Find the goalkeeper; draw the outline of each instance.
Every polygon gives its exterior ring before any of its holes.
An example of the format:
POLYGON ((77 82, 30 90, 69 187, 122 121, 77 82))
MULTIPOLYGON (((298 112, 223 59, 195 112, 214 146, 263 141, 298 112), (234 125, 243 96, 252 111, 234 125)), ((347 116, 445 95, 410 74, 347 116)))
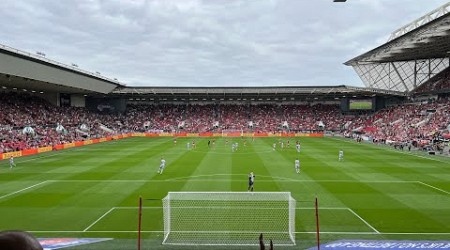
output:
POLYGON ((255 176, 253 172, 250 172, 248 176, 248 191, 252 191, 253 193, 254 187, 254 180, 255 176))

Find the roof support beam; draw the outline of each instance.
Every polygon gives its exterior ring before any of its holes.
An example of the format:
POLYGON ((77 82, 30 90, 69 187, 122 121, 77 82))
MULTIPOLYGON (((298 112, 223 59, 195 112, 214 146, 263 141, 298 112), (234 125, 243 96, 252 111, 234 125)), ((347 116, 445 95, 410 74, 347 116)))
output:
POLYGON ((404 87, 407 93, 408 92, 410 91, 406 84, 405 83, 402 77, 399 73, 397 68, 394 63, 390 62, 391 65, 399 78, 404 87))

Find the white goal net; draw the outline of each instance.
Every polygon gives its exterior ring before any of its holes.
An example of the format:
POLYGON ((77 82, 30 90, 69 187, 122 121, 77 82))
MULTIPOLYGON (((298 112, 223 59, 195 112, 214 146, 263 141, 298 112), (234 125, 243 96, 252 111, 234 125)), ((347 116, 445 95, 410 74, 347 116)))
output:
POLYGON ((295 208, 296 202, 289 192, 170 192, 163 200, 164 228, 164 237, 163 244, 184 245, 259 245, 258 235, 262 232, 266 240, 272 239, 275 245, 295 245, 295 208))

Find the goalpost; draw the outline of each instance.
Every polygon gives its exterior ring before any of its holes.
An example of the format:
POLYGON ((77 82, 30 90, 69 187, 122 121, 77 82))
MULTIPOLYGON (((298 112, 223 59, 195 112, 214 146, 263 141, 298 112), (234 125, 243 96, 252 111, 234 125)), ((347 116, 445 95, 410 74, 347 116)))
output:
POLYGON ((272 239, 274 244, 280 246, 295 245, 295 210, 296 202, 289 192, 170 192, 163 200, 164 234, 163 244, 182 245, 258 245, 259 233, 263 234, 265 239, 272 239))

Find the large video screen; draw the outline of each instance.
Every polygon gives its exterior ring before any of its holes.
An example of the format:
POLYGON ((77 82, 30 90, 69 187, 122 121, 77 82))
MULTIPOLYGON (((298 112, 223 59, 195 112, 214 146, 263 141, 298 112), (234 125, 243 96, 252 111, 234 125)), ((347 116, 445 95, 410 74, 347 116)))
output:
POLYGON ((372 110, 373 108, 373 104, 372 99, 351 99, 349 101, 349 109, 352 110, 372 110))

